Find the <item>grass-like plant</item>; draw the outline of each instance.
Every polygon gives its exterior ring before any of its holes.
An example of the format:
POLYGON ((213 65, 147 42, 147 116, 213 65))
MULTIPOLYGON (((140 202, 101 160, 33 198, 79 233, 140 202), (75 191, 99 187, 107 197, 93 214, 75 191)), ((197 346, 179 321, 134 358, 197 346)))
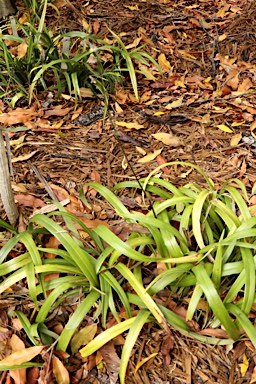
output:
MULTIPOLYGON (((88 183, 113 206, 117 215, 130 223, 136 223, 147 229, 147 234, 133 232, 124 242, 106 227, 101 225, 91 231, 78 219, 67 213, 59 203, 59 212, 34 216, 30 221, 27 231, 18 234, 12 227, 1 221, 2 226, 13 232, 13 236, 0 251, 1 275, 0 294, 21 280, 26 279, 30 298, 34 303, 36 316, 32 325, 23 313, 15 311, 32 345, 50 344, 57 339, 57 349, 65 351, 86 314, 90 313, 95 304, 100 308, 95 316, 100 320, 102 327, 106 328, 107 316, 111 313, 117 324, 103 332, 79 350, 83 357, 89 356, 118 334, 128 331, 122 353, 120 371, 120 382, 124 383, 130 354, 145 322, 156 322, 167 334, 171 326, 187 336, 211 344, 230 344, 239 339, 242 329, 256 348, 256 336, 255 329, 248 316, 255 301, 256 223, 255 206, 249 207, 249 196, 243 183, 236 178, 226 183, 217 191, 212 182, 197 166, 187 163, 173 162, 163 166, 177 165, 181 167, 192 167, 204 177, 208 188, 202 188, 198 185, 190 183, 180 188, 161 178, 154 176, 160 172, 162 165, 140 182, 128 181, 116 185, 114 189, 132 188, 151 195, 151 201, 157 200, 146 214, 129 212, 115 194, 102 185, 95 183, 88 183), (76 295, 79 291, 84 298, 65 326, 60 336, 47 328, 47 316, 68 296, 76 295), (165 306, 159 305, 154 296, 164 289, 168 289, 171 295, 178 292, 181 300, 188 299, 186 321, 165 306), (222 339, 207 336, 191 331, 187 320, 204 318, 200 324, 207 324, 213 328, 223 326, 228 336, 222 339), (143 285, 144 266, 163 262, 166 267, 147 285, 143 285), (58 239, 62 249, 43 248, 40 244, 40 236, 50 234, 58 239), (79 237, 74 222, 78 223, 89 236, 91 247, 86 249, 79 237), (8 260, 8 253, 19 243, 23 244, 27 252, 15 258, 8 260), (63 216, 65 227, 60 226, 51 218, 52 214, 63 216), (202 313, 199 305, 200 299, 204 299, 209 305, 208 313, 202 313), (61 276, 45 282, 45 276, 57 271, 61 276), (126 319, 121 318, 117 308, 121 306, 126 310, 126 319), (48 259, 43 256, 47 252, 55 253, 56 258, 48 259), (135 305, 140 309, 136 317, 131 314, 135 305), (129 291, 123 289, 125 282, 129 282, 129 291)), ((8 368, 0 362, 0 370, 8 368)), ((81 193, 82 199, 86 204, 85 198, 81 193)))
MULTIPOLYGON (((60 33, 47 29, 45 22, 48 3, 44 0, 39 8, 33 5, 31 10, 32 16, 24 25, 16 21, 17 35, 5 34, 0 30, 0 97, 10 98, 12 107, 20 97, 27 97, 28 101, 32 101, 34 92, 57 90, 58 97, 64 92, 68 92, 75 97, 76 102, 80 97, 80 88, 89 88, 95 94, 102 94, 107 104, 109 94, 114 94, 115 84, 124 80, 123 72, 128 72, 136 98, 138 99, 138 93, 136 76, 135 61, 148 65, 152 64, 160 70, 156 62, 146 53, 141 51, 141 47, 128 51, 122 41, 114 32, 110 31, 116 43, 111 44, 85 31, 71 31, 60 33), (18 48, 15 54, 7 47, 10 42, 18 48)), ((51 3, 49 6, 54 7, 51 3)))

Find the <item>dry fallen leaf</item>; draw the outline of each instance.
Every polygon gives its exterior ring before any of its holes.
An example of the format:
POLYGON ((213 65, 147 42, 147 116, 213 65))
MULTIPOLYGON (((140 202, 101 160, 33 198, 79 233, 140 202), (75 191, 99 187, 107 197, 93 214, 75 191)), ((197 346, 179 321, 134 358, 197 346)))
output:
POLYGON ((37 151, 33 151, 33 152, 23 155, 21 155, 17 157, 12 159, 12 163, 21 162, 21 161, 25 161, 34 156, 35 153, 37 153, 37 151))
POLYGON ((69 372, 67 370, 63 364, 57 357, 53 355, 52 357, 53 369, 54 374, 56 378, 57 383, 60 384, 69 384, 70 382, 69 372))
POLYGON ((242 133, 238 133, 240 134, 236 134, 231 138, 230 142, 230 146, 235 147, 240 141, 242 137, 242 133))
POLYGON ((144 126, 140 124, 139 124, 136 122, 132 122, 128 123, 120 121, 121 122, 116 122, 116 125, 127 128, 131 129, 135 128, 133 129, 140 129, 144 128, 144 126))
POLYGON ((179 98, 181 99, 178 99, 174 101, 171 103, 167 104, 164 108, 170 110, 174 108, 176 108, 180 106, 183 102, 183 98, 179 98))
POLYGON ((171 64, 170 66, 169 60, 168 62, 164 53, 161 53, 158 57, 158 63, 162 70, 168 72, 171 68, 171 64))
POLYGON ((44 347, 45 346, 36 346, 28 348, 18 351, 14 353, 0 361, 0 366, 5 365, 10 366, 19 365, 23 363, 28 362, 33 359, 33 358, 39 354, 40 354, 44 347))
POLYGON ((161 153, 162 149, 158 149, 160 150, 157 150, 152 153, 150 153, 144 157, 138 160, 139 163, 146 163, 153 160, 161 153))
POLYGON ((232 133, 233 132, 229 127, 224 124, 221 124, 217 126, 218 128, 225 132, 232 133))
POLYGON ((177 146, 180 145, 180 142, 178 138, 170 134, 161 132, 160 133, 152 134, 153 137, 157 140, 158 140, 167 145, 177 146))
POLYGON ((18 47, 18 57, 19 59, 23 58, 26 54, 27 50, 27 44, 25 40, 23 40, 23 41, 18 47))

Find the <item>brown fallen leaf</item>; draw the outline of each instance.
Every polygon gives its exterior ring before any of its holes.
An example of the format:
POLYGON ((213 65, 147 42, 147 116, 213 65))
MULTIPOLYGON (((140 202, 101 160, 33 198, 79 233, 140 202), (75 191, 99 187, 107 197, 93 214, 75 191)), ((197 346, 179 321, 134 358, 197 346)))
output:
POLYGON ((27 195, 19 194, 14 196, 16 201, 18 201, 19 204, 22 205, 34 208, 43 207, 47 205, 42 201, 42 200, 31 195, 27 195))
POLYGON ((27 109, 18 108, 14 110, 7 113, 3 113, 0 117, 0 124, 2 124, 6 126, 12 126, 12 125, 24 123, 31 120, 37 116, 38 114, 35 110, 34 108, 28 109, 27 109))
POLYGON ((110 382, 111 384, 115 384, 117 382, 120 366, 120 359, 117 354, 115 348, 113 340, 111 340, 102 347, 100 348, 100 352, 106 364, 109 376, 110 382))
POLYGON ((55 107, 54 109, 50 109, 46 111, 45 111, 44 115, 46 116, 44 117, 55 116, 64 116, 68 114, 73 108, 74 107, 62 108, 64 109, 55 107))

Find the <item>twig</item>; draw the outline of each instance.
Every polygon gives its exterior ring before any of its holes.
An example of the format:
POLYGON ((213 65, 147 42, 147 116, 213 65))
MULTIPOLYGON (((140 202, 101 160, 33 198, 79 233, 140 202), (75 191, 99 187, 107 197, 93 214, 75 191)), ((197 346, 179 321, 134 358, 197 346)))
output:
POLYGON ((32 169, 35 173, 38 178, 44 186, 44 187, 49 195, 53 200, 59 201, 58 199, 51 188, 48 183, 44 177, 41 173, 36 166, 29 161, 28 162, 28 163, 32 169))

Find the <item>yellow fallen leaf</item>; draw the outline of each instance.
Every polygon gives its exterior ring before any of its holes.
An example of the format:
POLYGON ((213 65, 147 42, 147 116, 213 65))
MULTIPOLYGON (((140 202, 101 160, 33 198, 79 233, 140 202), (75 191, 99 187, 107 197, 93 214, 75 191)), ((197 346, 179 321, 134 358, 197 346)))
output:
POLYGON ((68 384, 70 383, 70 379, 69 374, 67 370, 63 364, 57 357, 53 355, 52 358, 53 368, 53 372, 56 378, 57 383, 60 384, 68 384))
POLYGON ((138 100, 136 96, 134 94, 130 93, 129 92, 129 97, 131 101, 135 103, 139 101, 138 100))
POLYGON ((125 171, 127 169, 128 165, 126 157, 123 157, 122 163, 122 167, 125 171))
POLYGON ((225 132, 232 133, 233 132, 229 127, 224 124, 221 124, 217 126, 218 128, 225 132))
POLYGON ((132 128, 136 129, 140 129, 144 128, 144 126, 140 124, 139 124, 136 122, 132 122, 128 123, 120 121, 121 122, 116 122, 116 125, 127 128, 132 129, 132 128))
POLYGON ((14 146, 19 145, 23 143, 26 135, 22 135, 22 136, 15 140, 10 140, 10 146, 14 146))
POLYGON ((146 65, 140 64, 139 67, 140 72, 144 75, 147 80, 151 80, 155 81, 156 79, 154 75, 152 73, 148 68, 146 65))
POLYGON ((131 11, 136 10, 138 10, 138 5, 135 6, 123 5, 125 7, 131 10, 131 11))
POLYGON ((177 80, 173 83, 176 83, 174 84, 182 88, 186 88, 185 84, 180 80, 177 80))
POLYGON ((62 124, 63 126, 64 121, 60 121, 56 123, 54 123, 52 127, 57 129, 61 128, 62 124))
POLYGON ((167 145, 177 146, 181 144, 180 143, 179 139, 172 135, 167 133, 163 133, 159 132, 161 133, 152 134, 152 135, 155 139, 160 141, 167 145))
POLYGON ((142 38, 140 37, 136 38, 133 42, 133 43, 130 44, 125 47, 128 51, 128 49, 136 48, 140 42, 142 38))
POLYGON ((236 134, 231 138, 230 142, 230 146, 232 146, 232 147, 237 145, 240 141, 242 137, 242 133, 238 133, 240 134, 236 134))
POLYGON ((135 368, 135 372, 137 372, 138 369, 152 358, 156 356, 157 356, 158 353, 156 352, 157 353, 153 353, 147 357, 143 359, 138 363, 137 364, 135 368))
POLYGON ((174 101, 173 102, 166 105, 165 108, 166 109, 170 110, 174 108, 176 108, 180 106, 182 104, 183 100, 181 97, 180 99, 178 99, 174 101))
POLYGON ((165 114, 165 112, 159 111, 155 113, 154 112, 153 116, 160 116, 165 114))
POLYGON ((163 69, 165 71, 169 71, 171 68, 171 64, 170 66, 169 60, 168 62, 164 53, 161 53, 158 57, 158 64, 160 65, 161 69, 163 69))
POLYGON ((146 152, 143 148, 136 146, 136 147, 137 153, 138 151, 141 155, 145 156, 143 155, 146 155, 146 152))
POLYGON ((0 362, 0 367, 1 369, 1 365, 11 366, 23 364, 22 363, 28 362, 31 360, 41 352, 44 347, 45 346, 35 346, 33 347, 27 348, 16 352, 8 356, 2 360, 0 362))
POLYGON ((242 377, 244 377, 247 371, 249 366, 249 362, 245 354, 243 356, 243 363, 241 364, 239 364, 242 377))
POLYGON ((115 110, 117 114, 124 112, 123 111, 123 110, 117 102, 115 102, 115 110))
POLYGON ((144 157, 138 160, 139 163, 145 163, 149 162, 153 160, 161 153, 162 149, 158 149, 160 150, 157 150, 152 153, 150 153, 144 157))
POLYGON ((242 125, 246 122, 244 121, 240 122, 234 122, 230 125, 233 127, 237 127, 242 125))

